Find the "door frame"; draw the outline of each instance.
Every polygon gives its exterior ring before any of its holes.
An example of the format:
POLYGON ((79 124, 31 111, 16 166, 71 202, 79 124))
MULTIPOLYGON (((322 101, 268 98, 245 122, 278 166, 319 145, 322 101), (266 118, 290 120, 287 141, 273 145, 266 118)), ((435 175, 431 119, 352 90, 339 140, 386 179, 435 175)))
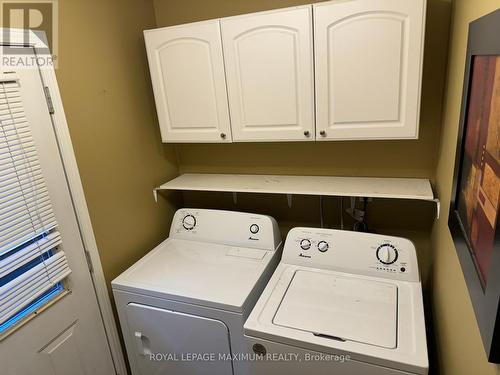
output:
MULTIPOLYGON (((54 111, 50 114, 64 170, 79 228, 81 238, 89 264, 90 273, 113 362, 116 374, 121 375, 126 375, 127 372, 122 349, 109 295, 95 238, 75 156, 54 69, 53 67, 44 67, 39 70, 43 85, 48 88, 54 111)), ((31 30, 0 28, 0 44, 27 46, 34 48, 37 56, 47 56, 48 45, 44 32, 35 32, 31 30), (5 34, 9 36, 8 40, 4 40, 5 34), (10 30, 6 34, 3 30, 10 30)))

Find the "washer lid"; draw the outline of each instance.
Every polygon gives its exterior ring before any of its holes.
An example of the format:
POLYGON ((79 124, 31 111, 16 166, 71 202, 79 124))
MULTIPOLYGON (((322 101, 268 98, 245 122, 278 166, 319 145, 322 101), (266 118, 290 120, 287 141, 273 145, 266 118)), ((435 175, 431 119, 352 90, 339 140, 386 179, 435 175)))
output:
POLYGON ((273 320, 273 324, 310 332, 318 336, 331 338, 343 341, 354 341, 387 348, 396 348, 397 342, 397 286, 393 284, 349 277, 336 276, 331 274, 301 270, 296 271, 285 295, 273 320))

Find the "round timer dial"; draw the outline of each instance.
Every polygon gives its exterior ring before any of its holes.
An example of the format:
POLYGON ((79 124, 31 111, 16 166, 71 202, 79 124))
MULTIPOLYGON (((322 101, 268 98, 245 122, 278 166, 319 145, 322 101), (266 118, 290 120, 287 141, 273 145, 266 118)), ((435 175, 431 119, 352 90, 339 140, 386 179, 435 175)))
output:
POLYGON ((260 229, 258 225, 256 224, 252 224, 249 229, 252 234, 256 234, 258 233, 260 229))
POLYGON ((378 247, 376 252, 377 258, 380 262, 386 265, 389 265, 394 263, 398 258, 398 251, 393 245, 389 244, 383 244, 378 247))
POLYGON ((195 228, 196 224, 196 219, 193 215, 189 214, 190 215, 186 215, 182 220, 182 223, 183 227, 187 230, 191 230, 195 228))

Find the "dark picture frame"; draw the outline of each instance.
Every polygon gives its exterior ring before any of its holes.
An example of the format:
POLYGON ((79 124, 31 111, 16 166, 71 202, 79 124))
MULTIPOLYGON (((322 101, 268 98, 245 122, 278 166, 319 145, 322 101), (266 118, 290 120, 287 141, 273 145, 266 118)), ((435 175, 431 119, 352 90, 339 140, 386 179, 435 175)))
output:
MULTIPOLYGON (((486 150, 484 143, 485 132, 489 135, 488 126, 480 121, 474 121, 478 97, 487 97, 482 90, 480 95, 474 94, 479 91, 478 87, 490 78, 483 78, 489 71, 492 59, 500 58, 500 9, 493 12, 470 23, 469 30, 457 149, 449 218, 448 224, 451 232, 472 303, 487 357, 489 362, 500 363, 500 314, 499 310, 500 294, 500 231, 498 227, 498 211, 491 210, 491 205, 485 208, 481 204, 479 214, 476 213, 479 202, 484 203, 484 193, 483 186, 486 175, 498 170, 489 166, 488 159, 492 157, 486 150), (471 158, 470 143, 474 144, 474 154, 471 158), (475 128, 467 132, 469 126, 475 128), (474 191, 471 186, 478 188, 474 191), (483 137, 483 143, 479 140, 483 137)), ((497 185, 487 185, 493 192, 497 191, 497 185)), ((495 157, 492 164, 498 168, 495 157)), ((492 88, 489 94, 496 95, 492 88)), ((498 158, 498 149, 494 154, 498 158)))

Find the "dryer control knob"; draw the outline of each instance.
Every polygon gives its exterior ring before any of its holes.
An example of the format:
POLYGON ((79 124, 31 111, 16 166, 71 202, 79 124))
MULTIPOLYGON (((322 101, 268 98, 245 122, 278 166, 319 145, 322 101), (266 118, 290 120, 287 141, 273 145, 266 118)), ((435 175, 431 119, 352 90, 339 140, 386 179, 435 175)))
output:
POLYGON ((378 247, 376 254, 378 260, 383 264, 388 265, 392 264, 397 260, 398 256, 398 251, 393 245, 389 244, 383 244, 378 247))
POLYGON ((260 229, 258 225, 256 224, 252 224, 249 229, 252 234, 256 234, 258 233, 260 229))
POLYGON ((322 252, 326 252, 329 248, 329 244, 325 241, 320 241, 317 246, 319 251, 322 252))
POLYGON ((183 226, 186 230, 193 230, 196 225, 196 219, 193 215, 189 214, 190 215, 186 215, 182 220, 182 224, 183 226))
POLYGON ((311 246, 311 243, 309 239, 302 239, 300 242, 300 247, 304 250, 309 250, 311 246))

